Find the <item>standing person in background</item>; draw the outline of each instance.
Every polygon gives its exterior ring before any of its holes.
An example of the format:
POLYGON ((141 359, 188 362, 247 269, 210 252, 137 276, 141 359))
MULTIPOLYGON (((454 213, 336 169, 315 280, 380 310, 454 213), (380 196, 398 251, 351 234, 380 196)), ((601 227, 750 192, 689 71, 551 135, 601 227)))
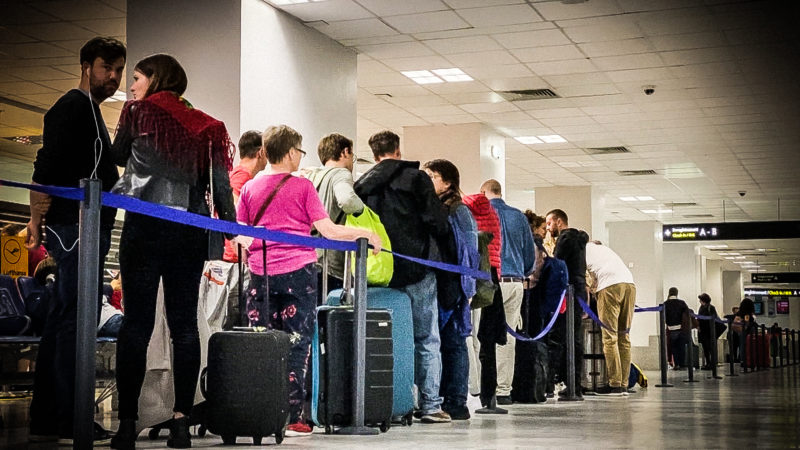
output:
MULTIPOLYGON (((333 133, 323 137, 318 144, 318 155, 324 167, 310 169, 305 176, 313 183, 328 214, 335 224, 345 225, 347 215, 358 215, 363 211, 364 203, 356 194, 353 187, 354 182, 352 173, 354 168, 355 157, 352 140, 338 133, 333 133)), ((320 265, 324 263, 323 256, 327 252, 328 278, 328 290, 339 289, 343 287, 345 253, 338 251, 317 249, 318 261, 320 265)), ((319 296, 318 303, 323 304, 328 292, 322 292, 322 281, 323 271, 319 270, 319 296)))
MULTIPOLYGON (((390 131, 381 131, 370 137, 369 142, 376 164, 355 183, 354 189, 364 203, 377 213, 384 225, 394 251, 419 258, 429 258, 431 254, 431 241, 447 238, 450 232, 447 211, 437 197, 431 179, 419 169, 419 162, 403 161, 399 146, 400 142, 399 136, 390 131)), ((389 286, 402 290, 410 297, 414 332, 415 354, 415 382, 419 391, 419 405, 422 423, 444 423, 452 421, 450 416, 441 409, 442 399, 439 395, 442 369, 437 301, 437 281, 434 272, 426 267, 394 256, 394 271, 389 286)))
MULTIPOLYGON (((733 362, 740 362, 740 348, 739 333, 734 332, 730 335, 732 340, 731 345, 732 349, 732 353, 729 357, 733 359, 733 362)), ((732 327, 736 317, 739 310, 739 306, 735 306, 731 310, 732 314, 725 315, 724 317, 729 327, 732 327)))
POLYGON ((678 289, 675 287, 670 287, 668 293, 668 297, 664 304, 666 331, 669 341, 669 351, 668 359, 673 359, 673 369, 678 370, 684 369, 687 364, 685 353, 686 346, 690 341, 690 336, 682 330, 683 317, 689 310, 688 305, 682 300, 678 298, 678 289))
POLYGON ((595 241, 586 243, 586 263, 588 271, 596 278, 596 295, 599 320, 612 329, 601 328, 603 345, 609 385, 595 389, 598 395, 626 395, 631 364, 630 347, 630 331, 636 300, 636 290, 631 273, 619 256, 609 248, 595 241))
MULTIPOLYGON (((699 340, 703 347, 705 364, 701 370, 711 370, 716 361, 712 361, 712 346, 716 345, 717 338, 716 331, 716 322, 712 319, 711 321, 705 320, 701 321, 699 329, 699 340)), ((698 315, 710 316, 715 319, 718 317, 716 309, 711 303, 711 298, 707 293, 703 293, 698 296, 701 305, 698 311, 698 315)))
MULTIPOLYGON (((306 395, 305 384, 311 340, 316 318, 317 295, 316 254, 314 248, 279 242, 257 240, 252 241, 249 247, 249 265, 252 272, 251 282, 247 290, 247 312, 251 326, 262 326, 284 331, 290 335, 291 346, 287 362, 289 386, 289 423, 286 436, 311 435, 312 429, 302 421, 303 403, 306 395), (268 276, 269 293, 265 291, 265 280, 268 276)), ((312 226, 325 238, 339 240, 353 240, 367 237, 374 253, 380 252, 381 239, 370 231, 336 225, 330 220, 311 182, 304 178, 291 176, 291 172, 296 172, 305 153, 302 149, 302 136, 287 125, 269 127, 263 134, 263 145, 271 166, 267 173, 252 180, 243 186, 236 217, 240 223, 298 235, 310 236, 312 226)))
MULTIPOLYGON (((441 338, 442 376, 440 394, 443 398, 442 409, 450 415, 453 420, 466 420, 471 417, 466 404, 468 391, 469 371, 469 360, 466 339, 473 332, 470 317, 470 300, 476 291, 476 282, 474 278, 461 275, 457 303, 453 309, 444 309, 440 303, 439 310, 439 326, 441 338)), ((468 207, 461 202, 460 175, 456 166, 447 160, 437 159, 424 164, 423 169, 431 178, 437 195, 449 212, 449 219, 455 239, 458 256, 458 264, 478 269, 479 262, 477 232, 477 225, 468 207)))
MULTIPOLYGON (((547 228, 550 234, 557 239, 553 256, 564 261, 568 269, 569 283, 573 288, 575 298, 574 317, 564 319, 574 321, 575 325, 574 345, 575 351, 575 382, 574 391, 577 397, 582 397, 581 381, 583 377, 583 346, 582 309, 578 303, 578 299, 582 299, 588 303, 589 299, 586 288, 586 244, 589 239, 588 234, 584 231, 569 227, 567 214, 562 209, 555 209, 548 212, 546 216, 547 228)), ((562 372, 562 381, 567 382, 566 344, 559 360, 564 361, 562 372)), ((563 330, 557 335, 566 343, 566 323, 564 323, 563 330)), ((562 392, 558 395, 565 395, 566 391, 562 392)), ((551 362, 555 360, 551 357, 551 362)))
MULTIPOLYGON (((125 301, 125 312, 117 347, 117 385, 119 393, 119 431, 112 441, 112 449, 131 449, 135 447, 138 403, 145 375, 147 350, 154 327, 159 280, 163 283, 164 303, 172 341, 175 400, 168 447, 191 448, 188 417, 193 405, 200 365, 200 342, 197 324, 198 292, 204 263, 209 255, 208 234, 202 229, 127 211, 120 243, 120 270, 124 275, 122 282, 125 301)), ((184 69, 171 55, 155 54, 136 63, 130 90, 134 97, 123 108, 111 154, 117 164, 125 167, 125 172, 113 189, 116 193, 207 216, 217 213, 221 220, 233 221, 235 213, 228 174, 232 166, 233 146, 223 123, 194 108, 182 97, 188 82, 184 69), (212 183, 215 211, 211 211, 206 199, 212 183)))
MULTIPOLYGON (((30 191, 31 218, 27 226, 28 236, 26 247, 32 251, 41 245, 43 221, 46 217, 47 238, 46 249, 57 265, 55 292, 42 335, 37 358, 33 397, 30 408, 31 417, 29 439, 33 442, 59 441, 61 445, 73 445, 73 428, 77 307, 79 202, 30 191)), ((126 59, 126 47, 114 38, 97 37, 87 42, 80 50, 81 75, 79 85, 62 96, 44 116, 43 145, 36 157, 32 179, 35 184, 75 187, 85 178, 100 178, 103 192, 110 189, 120 177, 108 151, 111 143, 99 105, 118 90, 126 59)), ((99 278, 102 284, 103 262, 109 248, 116 209, 104 207, 101 212, 99 278)), ((108 432, 96 424, 94 438, 95 445, 108 444, 108 432)))
MULTIPOLYGON (((523 297, 523 280, 534 272, 535 254, 533 237, 527 219, 521 211, 508 205, 503 201, 501 187, 498 181, 491 179, 483 183, 480 190, 490 201, 500 220, 503 245, 501 251, 502 256, 500 286, 502 291, 506 322, 513 330, 521 324, 521 308, 523 297)), ((515 360, 515 338, 509 334, 506 345, 497 347, 497 376, 498 386, 496 392, 498 405, 512 405, 511 392, 515 360)))

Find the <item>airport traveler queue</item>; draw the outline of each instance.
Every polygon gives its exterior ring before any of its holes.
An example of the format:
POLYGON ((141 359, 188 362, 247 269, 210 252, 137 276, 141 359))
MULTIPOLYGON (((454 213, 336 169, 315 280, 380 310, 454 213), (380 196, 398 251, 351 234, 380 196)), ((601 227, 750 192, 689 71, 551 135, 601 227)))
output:
MULTIPOLYGON (((399 136, 389 130, 377 133, 368 140, 376 164, 354 183, 352 176, 356 157, 351 139, 334 132, 321 139, 317 151, 323 167, 298 170, 305 153, 302 135, 287 125, 268 126, 264 132, 248 131, 239 140, 240 165, 232 167, 234 147, 223 123, 197 109, 182 97, 189 77, 175 58, 158 53, 136 63, 130 89, 134 99, 125 104, 112 145, 98 106, 117 90, 126 60, 125 45, 113 38, 95 38, 86 43, 80 53, 81 77, 79 86, 65 94, 44 116, 44 142, 34 164, 33 181, 38 184, 75 187, 81 178, 100 177, 103 189, 185 211, 304 236, 317 235, 336 240, 368 239, 374 255, 381 251, 383 240, 374 231, 344 226, 347 216, 359 216, 368 207, 378 215, 394 252, 492 272, 488 297, 472 277, 437 270, 394 256, 390 287, 409 296, 412 317, 416 416, 424 424, 469 419, 468 395, 479 395, 483 413, 507 413, 496 405, 509 405, 515 371, 515 339, 505 328, 520 329, 525 290, 546 283, 545 258, 563 260, 574 295, 574 317, 526 303, 541 310, 539 328, 554 314, 559 315, 546 338, 548 368, 541 387, 553 396, 556 385, 567 382, 566 320, 575 322, 575 391, 580 398, 584 374, 581 302, 588 302, 590 293, 596 296, 608 373, 608 386, 596 394, 627 395, 631 327, 636 291, 631 273, 612 249, 591 240, 587 233, 569 226, 567 212, 555 208, 542 217, 505 204, 499 181, 485 180, 478 194, 465 195, 457 166, 441 158, 424 163, 402 160, 399 136), (598 280, 592 292, 587 287, 587 271, 598 280), (479 306, 471 303, 480 297, 487 299, 479 306), (126 168, 120 178, 116 166, 126 168)), ((196 318, 201 280, 212 259, 245 266, 248 276, 243 292, 225 296, 224 330, 240 324, 288 332, 291 343, 287 365, 289 417, 287 436, 311 434, 306 405, 312 335, 316 325, 316 309, 331 290, 347 285, 343 252, 319 251, 303 246, 228 235, 223 254, 216 256, 216 240, 205 230, 127 211, 119 248, 124 309, 117 348, 117 378, 120 426, 115 436, 96 424, 94 440, 121 450, 136 447, 138 404, 156 311, 155 304, 160 279, 174 354, 174 403, 168 447, 190 448, 190 418, 201 365, 200 346, 196 318), (320 266, 326 264, 327 280, 323 283, 320 266)), ((46 249, 57 265, 54 297, 43 329, 30 414, 30 441, 71 445, 74 395, 78 203, 31 191, 27 246, 38 249, 46 228, 46 249)), ((665 304, 669 337, 676 367, 681 367, 686 335, 679 330, 687 307, 672 288, 665 304)), ((108 251, 116 210, 102 209, 101 259, 108 251)), ((745 328, 751 324, 753 312, 743 303, 736 317, 745 328)), ((716 315, 706 294, 700 296, 708 313, 716 315)), ((559 294, 535 301, 559 305, 559 294)))

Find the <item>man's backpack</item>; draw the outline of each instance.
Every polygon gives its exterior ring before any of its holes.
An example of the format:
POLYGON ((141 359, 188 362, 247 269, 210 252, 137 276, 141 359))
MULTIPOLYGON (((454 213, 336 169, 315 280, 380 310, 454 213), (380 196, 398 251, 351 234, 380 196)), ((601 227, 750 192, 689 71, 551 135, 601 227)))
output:
MULTIPOLYGON (((491 280, 476 279, 476 292, 471 301, 471 309, 476 309, 483 308, 492 304, 494 300, 495 292, 499 287, 491 280)), ((491 274, 491 267, 489 257, 489 244, 493 238, 492 232, 478 231, 478 250, 480 255, 479 266, 480 270, 491 274)))
POLYGON ((550 317, 557 307, 561 298, 569 284, 568 272, 566 264, 563 260, 547 255, 544 264, 539 281, 544 287, 544 301, 540 308, 541 314, 545 317, 550 317))

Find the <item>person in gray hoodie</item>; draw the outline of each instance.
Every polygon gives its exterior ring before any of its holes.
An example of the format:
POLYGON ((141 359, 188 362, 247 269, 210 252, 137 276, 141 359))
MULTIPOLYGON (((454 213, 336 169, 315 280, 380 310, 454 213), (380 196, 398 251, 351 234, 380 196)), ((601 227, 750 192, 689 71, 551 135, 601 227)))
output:
MULTIPOLYGON (((318 155, 323 166, 305 171, 304 175, 312 182, 318 193, 321 200, 333 222, 344 226, 347 214, 358 215, 363 211, 364 204, 353 189, 353 171, 356 158, 354 153, 352 140, 338 133, 332 133, 323 137, 318 144, 318 155)), ((343 287, 344 253, 339 251, 317 249, 318 259, 320 267, 324 264, 323 255, 327 251, 328 281, 327 290, 337 289, 343 287)), ((320 302, 327 296, 327 292, 322 291, 323 270, 318 271, 320 302)))

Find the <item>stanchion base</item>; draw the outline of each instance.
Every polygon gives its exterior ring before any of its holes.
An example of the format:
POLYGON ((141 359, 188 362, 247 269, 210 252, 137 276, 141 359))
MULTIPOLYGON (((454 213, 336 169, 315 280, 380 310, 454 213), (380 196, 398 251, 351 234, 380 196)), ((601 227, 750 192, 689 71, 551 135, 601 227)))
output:
POLYGON ((723 379, 723 377, 718 375, 714 376, 713 375, 711 376, 706 377, 706 379, 723 379))
POLYGON ((475 412, 477 414, 497 414, 499 415, 504 414, 508 414, 508 410, 501 408, 494 407, 496 408, 483 407, 485 408, 476 409, 475 412))
POLYGON ((655 387, 663 388, 674 387, 674 385, 672 384, 668 384, 669 383, 665 384, 656 384, 655 387))
POLYGON ((695 383, 700 381, 698 380, 693 380, 695 379, 690 380, 686 379, 688 380, 683 380, 684 383, 695 383))
POLYGON ((379 430, 375 428, 368 427, 362 426, 348 426, 340 429, 336 431, 336 434, 345 435, 376 435, 380 434, 379 430))
POLYGON ((559 396, 558 401, 572 402, 577 402, 584 401, 584 397, 582 396, 573 396, 569 397, 565 396, 564 397, 560 397, 559 396))

